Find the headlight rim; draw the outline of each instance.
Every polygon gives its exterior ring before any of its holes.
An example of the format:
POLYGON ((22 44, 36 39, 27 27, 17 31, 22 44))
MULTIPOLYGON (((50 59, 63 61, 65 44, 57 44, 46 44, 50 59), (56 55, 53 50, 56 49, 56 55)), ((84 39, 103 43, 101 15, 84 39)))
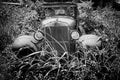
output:
POLYGON ((72 30, 70 35, 72 36, 70 37, 74 40, 78 40, 80 36, 79 32, 76 30, 72 30), (76 38, 73 36, 71 35, 75 35, 77 32, 77 38, 76 38))
POLYGON ((41 41, 44 37, 44 35, 42 31, 36 31, 34 34, 34 39, 38 41, 41 41), (37 32, 42 34, 42 37, 39 39, 37 36, 36 38, 36 34, 37 32))

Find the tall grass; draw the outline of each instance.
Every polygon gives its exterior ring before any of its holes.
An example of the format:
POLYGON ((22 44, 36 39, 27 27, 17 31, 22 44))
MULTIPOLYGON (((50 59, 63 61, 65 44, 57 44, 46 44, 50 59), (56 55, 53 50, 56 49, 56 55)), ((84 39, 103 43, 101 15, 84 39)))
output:
MULTIPOLYGON (((120 57, 118 44, 120 44, 119 39, 119 18, 115 17, 115 12, 107 8, 103 9, 98 9, 94 11, 93 11, 89 14, 89 18, 84 18, 83 21, 92 21, 96 24, 93 27, 93 29, 97 29, 99 31, 94 33, 101 35, 106 35, 103 39, 102 44, 102 48, 93 48, 85 49, 80 45, 78 44, 76 52, 72 53, 67 52, 66 49, 62 48, 66 51, 60 56, 57 55, 60 54, 56 51, 50 43, 50 41, 46 39, 46 43, 49 44, 45 47, 50 47, 50 52, 45 49, 41 50, 43 51, 34 52, 21 58, 18 58, 16 52, 13 52, 8 42, 16 35, 20 34, 20 32, 15 26, 17 22, 20 22, 15 18, 24 14, 19 14, 19 11, 17 12, 18 7, 13 7, 17 9, 12 9, 13 10, 11 14, 13 13, 18 15, 12 20, 5 18, 5 19, 0 15, 1 19, 0 20, 3 19, 1 24, 0 25, 0 29, 4 32, 0 34, 1 35, 0 40, 2 40, 0 44, 4 45, 6 44, 5 49, 1 50, 0 57, 0 79, 3 80, 118 80, 120 79, 119 74, 120 76, 120 57), (16 21, 13 28, 13 25, 11 25, 12 21, 16 21), (7 19, 6 23, 3 21, 7 19), (113 21, 116 19, 117 23, 113 21), (101 25, 102 26, 104 27, 102 29, 101 25), (5 40, 2 39, 4 38, 5 40), (9 37, 10 34, 10 38, 9 37)), ((27 9, 23 8, 19 8, 21 12, 21 13, 26 12, 27 9)), ((9 12, 11 9, 7 8, 3 8, 9 10, 5 10, 9 12)), ((23 16, 19 18, 21 19, 19 20, 24 19, 23 16)), ((30 22, 25 22, 26 25, 30 22)), ((5 14, 6 14, 10 14, 6 12, 5 14)), ((9 15, 7 16, 10 17, 9 15)))

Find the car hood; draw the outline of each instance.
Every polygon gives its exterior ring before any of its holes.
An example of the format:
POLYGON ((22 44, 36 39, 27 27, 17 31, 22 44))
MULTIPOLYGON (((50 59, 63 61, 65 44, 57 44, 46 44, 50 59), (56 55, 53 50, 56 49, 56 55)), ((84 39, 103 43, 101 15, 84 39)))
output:
POLYGON ((54 17, 49 17, 43 20, 42 23, 42 27, 46 27, 55 26, 66 26, 70 27, 75 26, 75 21, 72 17, 66 16, 52 16, 54 17))

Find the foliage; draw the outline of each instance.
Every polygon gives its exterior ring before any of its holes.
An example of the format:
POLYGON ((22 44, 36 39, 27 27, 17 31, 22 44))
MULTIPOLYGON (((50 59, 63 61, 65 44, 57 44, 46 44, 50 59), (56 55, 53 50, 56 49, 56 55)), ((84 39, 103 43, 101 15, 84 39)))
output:
POLYGON ((59 56, 58 57, 58 53, 54 50, 53 50, 49 52, 45 50, 36 52, 34 52, 28 55, 21 58, 18 58, 16 52, 13 52, 11 48, 8 44, 11 44, 8 41, 21 34, 32 33, 29 31, 33 30, 31 31, 38 30, 36 29, 40 24, 37 20, 39 16, 38 15, 35 11, 36 10, 31 10, 30 8, 14 6, 7 5, 3 5, 5 6, 2 6, 0 16, 2 21, 1 22, 0 29, 3 30, 5 35, 1 34, 1 38, 5 38, 5 40, 1 41, 0 44, 4 45, 8 45, 7 46, 2 52, 1 50, 0 59, 0 79, 7 80, 104 80, 118 80, 120 79, 119 75, 120 75, 120 56, 119 52, 120 47, 117 45, 120 44, 119 39, 120 34, 119 33, 119 22, 120 24, 119 18, 117 18, 116 12, 113 10, 107 7, 103 8, 104 9, 99 8, 96 10, 94 10, 90 7, 86 7, 78 9, 79 10, 83 9, 81 10, 84 12, 85 16, 79 16, 79 19, 84 21, 86 26, 91 26, 86 28, 89 32, 91 30, 95 32, 95 34, 102 35, 103 35, 103 41, 102 48, 94 48, 84 49, 80 46, 78 44, 78 50, 74 53, 70 54, 66 52, 59 56), (7 24, 2 24, 5 20, 7 24), (9 37, 9 33, 10 35, 11 33, 10 38, 9 37), (1 42, 5 43, 7 44, 1 44, 3 43, 1 42), (26 31, 27 32, 23 32, 21 31, 26 31))

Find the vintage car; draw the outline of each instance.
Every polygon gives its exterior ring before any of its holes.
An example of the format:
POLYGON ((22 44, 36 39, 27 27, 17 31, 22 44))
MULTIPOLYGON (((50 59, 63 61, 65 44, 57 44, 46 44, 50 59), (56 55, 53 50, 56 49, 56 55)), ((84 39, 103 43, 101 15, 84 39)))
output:
MULTIPOLYGON (((87 35, 83 35, 80 29, 79 30, 78 14, 81 15, 78 12, 77 5, 76 3, 70 2, 44 2, 37 10, 41 23, 40 27, 39 25, 38 27, 40 28, 36 31, 35 31, 34 35, 29 36, 25 35, 19 37, 15 40, 13 44, 14 48, 26 47, 26 46, 34 49, 34 51, 38 51, 43 50, 51 51, 56 50, 59 54, 63 54, 65 52, 71 53, 75 53, 77 49, 77 43, 81 41, 82 44, 84 44, 85 49, 87 45, 92 46, 97 46, 101 44, 101 40, 100 42, 99 40, 101 37, 94 35, 89 34, 87 35), (92 44, 91 42, 92 40, 92 44), (42 42, 42 46, 41 44, 42 42)), ((81 28, 82 30, 82 27, 81 28)))

